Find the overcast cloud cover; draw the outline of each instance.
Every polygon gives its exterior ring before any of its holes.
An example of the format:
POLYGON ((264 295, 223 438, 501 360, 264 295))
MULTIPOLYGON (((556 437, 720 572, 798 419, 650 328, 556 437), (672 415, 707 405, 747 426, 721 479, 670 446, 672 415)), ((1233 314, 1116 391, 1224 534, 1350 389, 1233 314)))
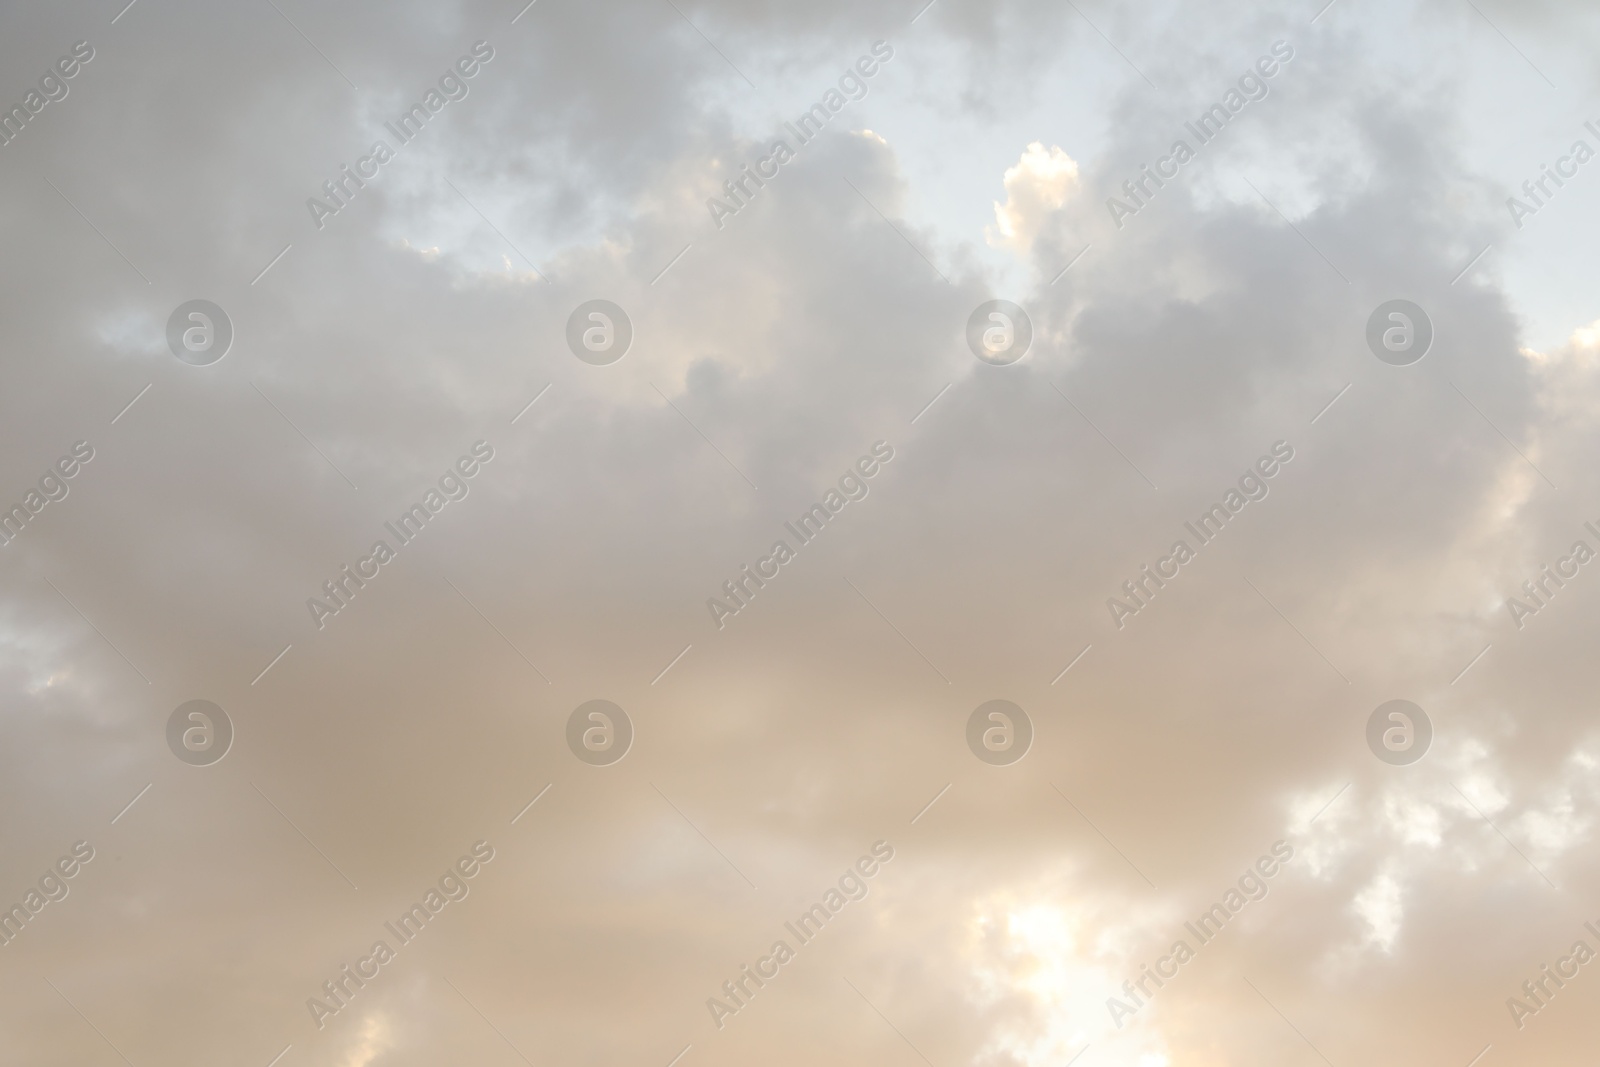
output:
POLYGON ((1600 14, 1569 0, 1174 2, 634 0, 312 4, 306 0, 102 0, 10 7, 0 16, 1 196, 0 579, 0 1062, 36 1065, 835 1064, 984 1067, 1591 1063, 1600 1003, 1600 726, 1594 712, 1600 596, 1600 175, 1600 14), (973 315, 1012 338, 980 360, 968 339, 973 315), (579 308, 598 299, 621 308, 633 336, 618 360, 620 325, 579 308), (819 102, 827 124, 804 142, 789 126, 819 102), (1204 144, 1190 126, 1216 104, 1228 123, 1204 144), (806 543, 790 528, 817 503, 827 524, 806 543), (417 103, 426 121, 408 142, 391 127, 417 103))

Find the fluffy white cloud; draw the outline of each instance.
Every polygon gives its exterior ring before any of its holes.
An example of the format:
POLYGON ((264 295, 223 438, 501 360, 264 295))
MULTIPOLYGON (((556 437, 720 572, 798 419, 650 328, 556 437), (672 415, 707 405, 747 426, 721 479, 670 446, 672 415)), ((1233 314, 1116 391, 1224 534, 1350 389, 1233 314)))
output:
POLYGON ((1007 202, 994 204, 996 225, 985 232, 990 245, 1007 247, 1023 254, 1027 253, 1050 213, 1060 209, 1079 187, 1079 165, 1059 147, 1052 144, 1048 150, 1038 141, 1028 145, 1016 164, 1006 169, 1004 178, 1007 202))

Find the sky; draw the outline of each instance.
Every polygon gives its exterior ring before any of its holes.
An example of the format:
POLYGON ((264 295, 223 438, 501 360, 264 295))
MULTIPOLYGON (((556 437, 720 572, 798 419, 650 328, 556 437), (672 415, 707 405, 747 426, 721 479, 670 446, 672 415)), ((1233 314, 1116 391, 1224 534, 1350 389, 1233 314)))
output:
POLYGON ((1599 13, 1555 0, 809 3, 661 0, 311 4, 302 0, 15 5, 0 16, 0 331, 0 1061, 45 1065, 479 1065, 1137 1067, 1588 1064, 1600 1002, 1600 737, 1590 636, 1600 624, 1600 116, 1599 13))

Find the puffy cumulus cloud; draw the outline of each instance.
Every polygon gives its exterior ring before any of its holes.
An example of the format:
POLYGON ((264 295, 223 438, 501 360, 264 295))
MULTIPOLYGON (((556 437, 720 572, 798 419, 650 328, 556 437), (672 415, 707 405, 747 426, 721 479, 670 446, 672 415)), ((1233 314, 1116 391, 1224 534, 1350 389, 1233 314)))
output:
POLYGON ((1375 875, 1366 885, 1359 889, 1352 903, 1355 912, 1365 924, 1365 942, 1385 954, 1391 951, 1400 930, 1404 914, 1402 890, 1391 872, 1384 871, 1375 875))
MULTIPOLYGON (((1010 886, 974 903, 969 927, 968 972, 971 976, 973 1009, 983 1014, 988 1038, 974 1053, 972 1063, 1033 1067, 1070 1060, 1094 1043, 1112 1063, 1141 1064, 1166 1053, 1160 1031, 1144 1031, 1130 1041, 1116 1041, 1116 1028, 1106 1007, 1107 992, 1118 990, 1128 969, 1128 948, 1143 939, 1134 935, 1162 932, 1130 929, 1115 904, 1089 884, 1074 884, 1072 878, 1059 875, 1025 886, 1010 886)), ((1145 916, 1150 928, 1158 924, 1152 920, 1171 921, 1171 915, 1145 916)))
POLYGON ((1059 209, 1078 188, 1079 165, 1059 147, 1053 145, 1047 150, 1041 142, 1032 142, 1016 163, 1004 172, 1004 185, 1007 196, 1005 203, 994 203, 996 225, 986 230, 986 238, 991 245, 1007 247, 1026 255, 1049 213, 1059 209))
POLYGON ((1541 406, 1544 410, 1544 432, 1557 439, 1587 432, 1600 414, 1600 320, 1574 329, 1566 342, 1547 352, 1523 347, 1519 352, 1528 363, 1539 386, 1541 406))

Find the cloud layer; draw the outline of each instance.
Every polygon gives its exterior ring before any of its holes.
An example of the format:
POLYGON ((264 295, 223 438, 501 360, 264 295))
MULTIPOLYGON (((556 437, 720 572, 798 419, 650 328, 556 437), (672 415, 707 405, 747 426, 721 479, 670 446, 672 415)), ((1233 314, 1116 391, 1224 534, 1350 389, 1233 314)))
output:
POLYGON ((1600 207, 1584 170, 1519 231, 1505 201, 1585 132, 1595 19, 1569 5, 1173 5, 590 4, 216 5, 141 2, 7 13, 3 95, 25 111, 1 157, 5 337, 0 506, 20 508, 0 549, 3 855, 0 1035, 28 1063, 602 1063, 926 1063, 1016 1067, 1289 1062, 1581 1062, 1599 983, 1573 945, 1600 950, 1593 840, 1600 802, 1589 646, 1600 603, 1578 541, 1599 552, 1597 320, 1586 234, 1600 207), (1397 298, 1423 308, 1434 338, 1421 360, 1397 367, 1368 348, 1369 318, 1397 298), (202 299, 223 309, 234 336, 222 359, 178 359, 167 337, 175 308, 202 299), (968 320, 995 299, 1024 309, 1032 342, 1009 366, 974 358, 968 320), (1006 764, 968 747, 974 708, 1011 700, 1032 724, 1027 756, 1006 764), (1367 741, 1375 708, 1408 699, 1432 726, 1422 758, 1388 763, 1367 741), (623 309, 632 338, 620 360, 579 359, 568 319, 597 299, 623 309), (210 700, 233 728, 225 759, 182 759, 184 729, 173 709, 210 700), (427 887, 480 841, 494 852, 463 897, 429 911, 427 887), (708 207, 782 140, 790 155, 720 221, 708 207), (893 854, 845 907, 825 903, 844 870, 880 843, 893 854), (81 841, 96 857, 54 889, 39 878, 81 841), (1159 185, 1142 177, 1181 139, 1194 153, 1159 185), (430 918, 404 948, 386 926, 417 904, 430 918), (398 951, 371 976, 343 978, 380 940, 398 951), (94 53, 69 79, 38 81, 79 43, 94 53), (1217 103, 1229 121, 1204 143, 1188 128, 1217 103), (1203 941, 1189 927, 1221 903, 1229 920, 1203 941), (803 939, 787 927, 821 901, 828 917, 803 939), (1227 101, 1263 55, 1281 68, 1227 101), (591 756, 631 733, 625 759, 591 756), (790 130, 816 104, 828 122, 790 130))

